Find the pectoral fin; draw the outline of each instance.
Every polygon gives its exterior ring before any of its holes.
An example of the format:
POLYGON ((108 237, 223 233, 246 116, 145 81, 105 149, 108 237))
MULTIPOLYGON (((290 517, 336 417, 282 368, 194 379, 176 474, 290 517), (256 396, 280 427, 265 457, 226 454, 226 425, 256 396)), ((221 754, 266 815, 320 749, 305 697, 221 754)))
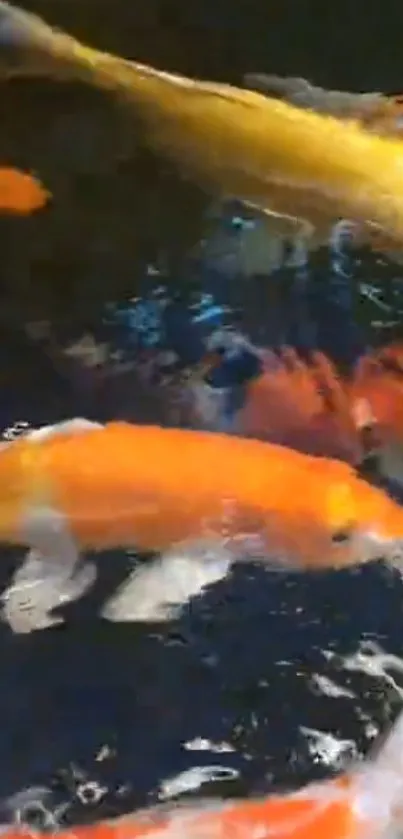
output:
POLYGON ((157 559, 135 568, 128 579, 106 603, 101 614, 105 619, 115 622, 165 622, 175 619, 184 605, 193 597, 200 594, 206 587, 222 579, 227 575, 234 557, 224 546, 203 543, 177 546, 157 559))
POLYGON ((58 576, 50 566, 48 560, 34 551, 28 551, 22 565, 15 574, 12 584, 2 596, 3 609, 2 616, 16 634, 25 634, 63 623, 65 619, 51 614, 53 609, 66 604, 82 596, 93 583, 96 577, 96 567, 91 563, 87 563, 76 571, 74 575, 69 578, 58 576))
MULTIPOLYGON (((23 532, 23 541, 31 548, 25 556, 22 564, 15 573, 11 584, 0 599, 2 605, 1 614, 2 619, 7 622, 15 633, 26 633, 62 623, 64 619, 51 615, 52 610, 82 596, 96 579, 96 568, 91 562, 79 566, 80 556, 76 545, 71 535, 66 518, 55 510, 46 506, 38 506, 26 514, 23 532)), ((79 434, 103 427, 99 424, 82 418, 76 418, 53 425, 49 425, 29 431, 26 436, 34 445, 54 436, 64 434, 79 434)))
POLYGON ((86 563, 78 567, 80 557, 76 546, 64 518, 53 511, 44 509, 30 514, 26 522, 26 542, 33 547, 25 556, 23 563, 15 573, 11 584, 1 597, 2 608, 1 617, 15 633, 27 633, 62 623, 63 619, 51 615, 52 610, 82 596, 93 583, 96 577, 96 569, 93 563, 86 563))

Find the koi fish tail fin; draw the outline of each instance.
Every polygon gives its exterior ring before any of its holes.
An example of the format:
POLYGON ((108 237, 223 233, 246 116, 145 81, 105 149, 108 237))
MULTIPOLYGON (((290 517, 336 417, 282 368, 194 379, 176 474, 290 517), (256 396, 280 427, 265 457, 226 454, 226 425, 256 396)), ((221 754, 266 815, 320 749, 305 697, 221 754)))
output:
POLYGON ((80 81, 96 88, 114 93, 124 99, 140 88, 143 77, 142 66, 135 63, 88 46, 63 31, 49 25, 39 16, 14 6, 4 0, 0 0, 0 78, 10 78, 15 76, 30 77, 44 77, 59 81, 80 81))
POLYGON ((62 71, 60 41, 67 38, 48 25, 37 15, 14 6, 5 1, 0 3, 0 75, 6 78, 17 76, 43 76, 51 78, 70 77, 74 76, 73 72, 62 71))
POLYGON ((230 569, 232 557, 229 551, 218 543, 212 544, 202 541, 198 543, 179 545, 156 559, 136 567, 130 576, 108 600, 102 610, 102 616, 107 620, 114 622, 165 622, 175 619, 190 599, 200 594, 208 586, 224 578, 230 569))
POLYGON ((377 748, 370 758, 362 767, 358 767, 353 774, 353 788, 355 796, 355 808, 358 815, 369 822, 371 830, 369 835, 375 837, 395 835, 395 831, 401 831, 403 824, 403 712, 401 712, 394 725, 381 746, 377 748))
POLYGON ((60 81, 83 81, 95 86, 108 87, 106 83, 100 84, 97 79, 95 69, 98 61, 104 54, 82 44, 73 37, 49 25, 39 16, 15 6, 5 0, 0 0, 0 78, 25 77, 45 77, 60 81))

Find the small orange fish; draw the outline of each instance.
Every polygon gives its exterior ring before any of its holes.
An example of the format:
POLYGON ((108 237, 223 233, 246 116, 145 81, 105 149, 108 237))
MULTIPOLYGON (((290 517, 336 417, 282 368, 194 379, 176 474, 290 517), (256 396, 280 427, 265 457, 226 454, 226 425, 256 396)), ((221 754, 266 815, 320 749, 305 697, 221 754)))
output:
MULTIPOLYGON (((381 839, 400 836, 403 825, 403 716, 401 714, 380 750, 362 764, 353 766, 351 770, 337 779, 309 785, 294 793, 282 795, 274 794, 261 799, 221 800, 163 806, 131 813, 118 819, 61 830, 52 834, 60 839, 132 839, 177 839, 250 839, 255 836, 261 839, 381 839)), ((2 839, 31 839, 32 831, 22 825, 2 825, 2 839)), ((36 839, 46 839, 47 834, 35 832, 36 839)))
POLYGON ((162 556, 135 569, 132 580, 108 602, 103 613, 109 620, 168 619, 176 611, 171 608, 186 601, 207 583, 224 577, 234 559, 249 556, 268 562, 269 567, 309 569, 339 568, 383 557, 397 563, 403 546, 403 509, 383 492, 362 480, 350 466, 340 461, 314 457, 284 447, 229 435, 145 426, 116 422, 101 426, 81 419, 40 429, 0 446, 0 541, 13 545, 27 545, 32 549, 4 597, 6 618, 17 632, 56 622, 47 612, 58 603, 72 599, 88 588, 96 576, 93 564, 79 564, 80 551, 135 547, 143 551, 159 552, 162 556))
POLYGON ((0 214, 3 213, 21 215, 27 215, 40 209, 46 205, 51 195, 34 176, 13 168, 6 168, 4 167, 0 169, 0 214))

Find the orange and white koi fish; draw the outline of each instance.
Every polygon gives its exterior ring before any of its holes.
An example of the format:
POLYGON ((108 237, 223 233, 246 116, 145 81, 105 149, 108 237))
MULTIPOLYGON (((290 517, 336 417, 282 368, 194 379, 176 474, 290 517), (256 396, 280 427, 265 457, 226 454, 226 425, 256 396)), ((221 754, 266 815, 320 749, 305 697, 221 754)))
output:
POLYGON ((108 91, 135 110, 143 125, 146 142, 178 164, 180 169, 221 198, 236 197, 270 214, 288 219, 291 229, 298 230, 303 219, 307 237, 317 227, 327 231, 339 217, 358 222, 370 232, 375 225, 390 241, 401 245, 403 237, 403 143, 395 137, 381 136, 364 128, 358 121, 340 119, 296 107, 283 101, 227 85, 202 82, 168 73, 85 46, 74 38, 49 26, 41 19, 2 0, 0 4, 0 61, 5 77, 18 73, 46 75, 55 79, 76 79, 108 91))
POLYGON ((341 461, 312 457, 281 446, 222 434, 132 425, 119 421, 102 426, 83 420, 74 420, 34 431, 0 446, 0 542, 32 548, 3 598, 4 616, 16 631, 29 631, 61 620, 48 615, 52 607, 80 596, 96 578, 93 564, 79 564, 80 551, 130 547, 162 554, 159 558, 137 567, 127 584, 110 598, 102 613, 110 620, 168 620, 178 608, 207 584, 225 577, 233 560, 247 556, 268 562, 270 567, 310 569, 338 568, 382 558, 397 564, 403 551, 403 508, 341 461))
MULTIPOLYGON (((259 799, 198 802, 157 807, 132 813, 117 819, 53 831, 51 835, 64 839, 136 839, 143 837, 150 839, 234 839, 250 839, 255 836, 261 839, 356 839, 380 839, 400 837, 403 826, 403 715, 400 715, 383 745, 371 758, 357 765, 337 779, 309 785, 294 793, 282 795, 275 794, 259 799)), ((32 830, 20 823, 1 827, 2 839, 32 839, 32 830)), ((43 839, 50 834, 35 832, 36 839, 43 839)))
POLYGON ((50 194, 34 176, 28 174, 13 168, 0 167, 0 214, 9 213, 17 215, 27 215, 45 206, 50 198, 50 194))

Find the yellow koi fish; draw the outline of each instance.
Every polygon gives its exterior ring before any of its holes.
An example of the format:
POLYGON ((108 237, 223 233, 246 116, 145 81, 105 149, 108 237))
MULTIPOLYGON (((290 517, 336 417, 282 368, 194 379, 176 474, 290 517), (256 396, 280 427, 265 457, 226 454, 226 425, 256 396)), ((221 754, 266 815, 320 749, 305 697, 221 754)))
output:
POLYGON ((38 17, 12 6, 4 0, 0 4, 0 64, 6 77, 18 73, 46 75, 51 78, 79 80, 110 92, 136 111, 143 125, 146 142, 176 162, 182 171, 222 198, 236 197, 268 213, 288 218, 289 224, 300 228, 302 219, 307 225, 307 236, 315 227, 327 230, 340 216, 359 222, 370 232, 375 228, 383 232, 389 244, 403 242, 403 143, 397 138, 379 135, 366 129, 357 121, 327 116, 252 91, 221 84, 207 83, 168 73, 85 46, 74 38, 51 27, 38 17))

